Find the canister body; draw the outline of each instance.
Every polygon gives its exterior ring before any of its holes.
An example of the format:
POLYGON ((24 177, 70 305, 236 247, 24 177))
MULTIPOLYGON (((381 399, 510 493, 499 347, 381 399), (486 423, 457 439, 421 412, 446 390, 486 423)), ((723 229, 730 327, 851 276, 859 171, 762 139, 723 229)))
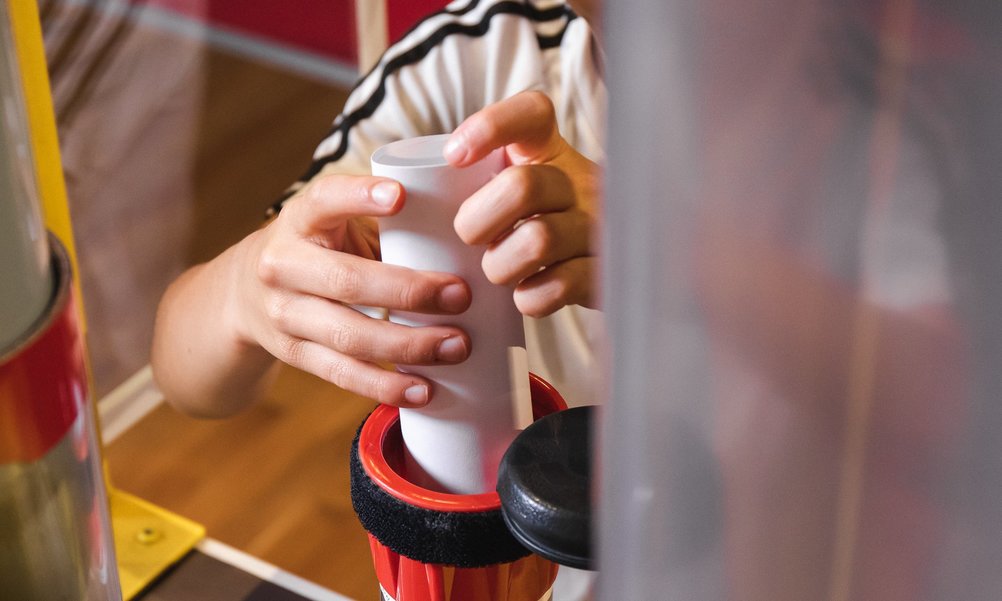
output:
POLYGON ((448 136, 431 136, 406 140, 385 146, 372 155, 373 174, 399 180, 406 190, 405 207, 396 215, 379 222, 382 261, 415 269, 453 273, 465 279, 472 292, 472 304, 464 314, 452 316, 430 315, 393 311, 390 320, 411 326, 452 325, 466 330, 472 342, 470 358, 456 366, 399 366, 400 370, 425 376, 434 383, 434 400, 425 408, 400 410, 400 419, 403 438, 413 464, 409 466, 414 478, 430 488, 456 493, 473 494, 494 490, 497 467, 505 450, 524 423, 521 416, 531 415, 523 319, 514 304, 511 289, 490 283, 481 269, 483 247, 466 246, 453 229, 453 221, 461 203, 504 168, 504 157, 499 150, 468 168, 458 169, 446 164, 441 150, 448 136))

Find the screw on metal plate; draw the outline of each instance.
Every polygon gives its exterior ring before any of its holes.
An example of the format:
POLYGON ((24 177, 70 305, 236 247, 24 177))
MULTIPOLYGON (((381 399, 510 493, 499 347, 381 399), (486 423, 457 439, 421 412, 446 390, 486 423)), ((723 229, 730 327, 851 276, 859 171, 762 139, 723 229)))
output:
POLYGON ((147 545, 151 545, 157 542, 163 538, 163 532, 157 528, 151 527, 144 527, 137 532, 135 538, 140 544, 147 545))

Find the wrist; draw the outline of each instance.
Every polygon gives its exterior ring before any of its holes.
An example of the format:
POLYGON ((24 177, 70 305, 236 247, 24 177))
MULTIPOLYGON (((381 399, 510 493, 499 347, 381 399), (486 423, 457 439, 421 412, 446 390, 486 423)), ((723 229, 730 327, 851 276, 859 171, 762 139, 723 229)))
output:
POLYGON ((208 275, 215 278, 219 291, 221 319, 229 339, 244 352, 254 349, 260 349, 265 352, 253 326, 253 314, 249 306, 249 300, 254 297, 255 275, 255 249, 261 235, 260 230, 249 235, 214 260, 213 273, 208 275))

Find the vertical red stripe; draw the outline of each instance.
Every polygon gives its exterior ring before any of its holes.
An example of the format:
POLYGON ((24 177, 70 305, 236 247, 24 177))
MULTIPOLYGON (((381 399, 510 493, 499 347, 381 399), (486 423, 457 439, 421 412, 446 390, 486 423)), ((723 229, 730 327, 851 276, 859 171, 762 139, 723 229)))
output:
POLYGON ((77 417, 87 398, 87 382, 82 342, 78 325, 76 307, 67 276, 61 283, 62 289, 51 320, 40 326, 41 330, 26 345, 0 360, 0 464, 37 461, 62 440, 77 417))
POLYGON ((279 2, 264 0, 149 0, 145 3, 159 7, 217 27, 259 37, 322 55, 337 60, 354 64, 357 60, 357 41, 355 27, 354 0, 286 0, 279 2))

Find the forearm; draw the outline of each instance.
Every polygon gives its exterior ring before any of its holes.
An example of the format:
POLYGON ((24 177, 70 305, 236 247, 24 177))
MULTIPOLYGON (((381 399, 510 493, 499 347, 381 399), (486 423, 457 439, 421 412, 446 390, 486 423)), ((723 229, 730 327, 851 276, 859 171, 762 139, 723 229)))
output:
POLYGON ((241 335, 234 297, 240 272, 240 263, 249 239, 244 240, 209 262, 192 268, 183 274, 168 288, 159 306, 154 334, 151 361, 155 378, 166 398, 174 407, 186 413, 204 417, 222 417, 235 413, 261 397, 278 362, 269 352, 241 335))

